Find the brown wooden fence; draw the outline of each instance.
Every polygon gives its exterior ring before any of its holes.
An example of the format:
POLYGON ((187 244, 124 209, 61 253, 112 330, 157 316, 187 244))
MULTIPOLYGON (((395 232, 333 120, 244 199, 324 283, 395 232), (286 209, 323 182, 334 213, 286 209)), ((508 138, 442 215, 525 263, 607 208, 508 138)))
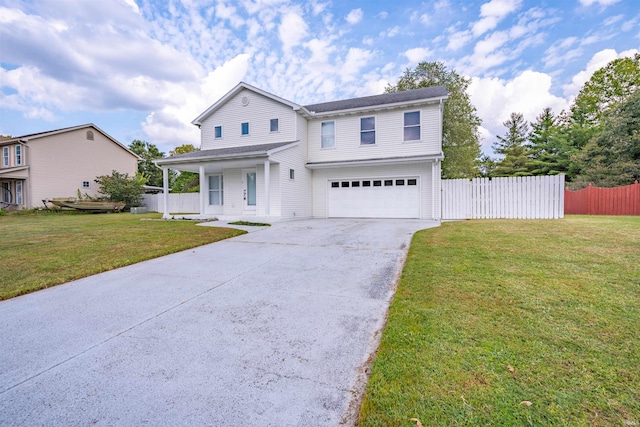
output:
POLYGON ((637 180, 634 184, 615 188, 603 188, 590 186, 584 189, 576 191, 565 190, 564 214, 571 214, 602 215, 640 215, 640 185, 637 180))

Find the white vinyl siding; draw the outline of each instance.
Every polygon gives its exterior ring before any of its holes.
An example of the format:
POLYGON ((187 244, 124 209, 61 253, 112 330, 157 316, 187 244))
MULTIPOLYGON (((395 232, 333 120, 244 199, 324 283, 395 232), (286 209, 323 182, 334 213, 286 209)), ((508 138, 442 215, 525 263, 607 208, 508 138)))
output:
MULTIPOLYGON (((360 142, 361 134, 360 118, 364 116, 341 116, 333 118, 313 119, 308 121, 308 132, 309 162, 319 162, 374 159, 389 157, 403 157, 425 155, 436 155, 441 153, 440 136, 440 112, 438 104, 426 106, 420 109, 420 142, 412 141, 404 142, 404 114, 405 110, 401 109, 377 112, 375 116, 375 132, 376 144, 363 149, 360 142), (335 149, 329 150, 321 149, 321 123, 335 120, 335 149)), ((408 111, 416 111, 414 108, 408 111)))
POLYGON ((210 116, 201 123, 201 150, 294 141, 298 139, 295 132, 296 126, 295 121, 298 115, 291 107, 251 91, 242 90, 220 107, 210 116), (242 122, 250 122, 250 135, 241 135, 241 126, 242 122), (271 121, 274 117, 278 117, 278 132, 270 132, 271 121), (223 138, 215 139, 215 127, 223 124, 223 138), (244 107, 241 101, 243 96, 249 97, 250 102, 244 107))
MULTIPOLYGON (((272 158, 279 163, 279 186, 280 192, 278 200, 281 206, 280 213, 282 218, 306 218, 311 217, 312 212, 312 171, 304 166, 307 153, 307 148, 305 144, 301 143, 295 147, 290 148, 274 154, 272 158), (290 170, 295 170, 295 179, 290 179, 290 170)), ((272 197, 271 208, 272 215, 275 201, 272 197)), ((273 170, 275 165, 271 164, 271 176, 274 176, 273 170)))

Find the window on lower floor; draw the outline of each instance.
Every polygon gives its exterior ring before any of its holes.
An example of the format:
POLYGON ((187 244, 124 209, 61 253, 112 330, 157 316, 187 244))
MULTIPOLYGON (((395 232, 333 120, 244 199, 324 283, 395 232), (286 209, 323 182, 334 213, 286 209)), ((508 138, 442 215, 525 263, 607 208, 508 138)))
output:
POLYGON ((209 181, 209 205, 223 205, 223 175, 212 175, 208 177, 209 181))
POLYGON ((1 188, 0 201, 7 203, 11 203, 12 201, 12 197, 11 195, 9 182, 4 182, 1 184, 1 188))
POLYGON ((91 188, 90 187, 90 181, 82 181, 82 188, 87 189, 91 188))
POLYGON ((23 204, 23 182, 21 181, 16 181, 16 204, 21 205, 23 204))

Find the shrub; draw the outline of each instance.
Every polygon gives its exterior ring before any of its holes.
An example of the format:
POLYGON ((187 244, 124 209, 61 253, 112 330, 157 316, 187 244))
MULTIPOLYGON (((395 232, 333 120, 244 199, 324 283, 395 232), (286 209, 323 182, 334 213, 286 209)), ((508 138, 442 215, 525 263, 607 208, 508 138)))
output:
POLYGON ((97 177, 94 181, 100 185, 98 192, 107 200, 117 202, 125 202, 127 208, 134 206, 139 206, 144 189, 145 178, 141 176, 134 176, 130 177, 127 173, 122 174, 114 170, 111 175, 105 175, 97 177))

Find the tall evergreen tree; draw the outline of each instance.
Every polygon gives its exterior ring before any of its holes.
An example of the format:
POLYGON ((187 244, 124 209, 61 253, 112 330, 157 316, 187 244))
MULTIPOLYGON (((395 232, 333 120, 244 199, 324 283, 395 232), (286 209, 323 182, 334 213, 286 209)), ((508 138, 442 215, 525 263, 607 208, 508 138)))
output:
POLYGON ((627 100, 610 109, 602 118, 602 131, 591 139, 581 152, 577 153, 573 158, 581 165, 581 171, 576 181, 575 188, 581 188, 591 184, 603 187, 611 187, 631 184, 636 180, 640 180, 640 91, 635 91, 627 100))
POLYGON ((445 103, 443 115, 443 150, 445 158, 442 164, 442 178, 470 178, 478 175, 478 165, 477 161, 480 157, 480 140, 478 130, 481 122, 467 92, 470 80, 449 69, 441 62, 420 62, 414 70, 408 68, 395 85, 390 85, 385 89, 386 93, 440 85, 444 85, 450 95, 445 103))
POLYGON ((567 175, 567 181, 570 181, 573 176, 573 171, 571 167, 571 156, 575 149, 569 144, 569 140, 567 134, 559 124, 557 119, 552 112, 550 108, 545 108, 541 114, 537 116, 536 121, 531 124, 531 132, 529 135, 530 159, 527 165, 532 175, 551 175, 563 173, 567 175))
POLYGON ((505 136, 498 136, 498 141, 494 143, 493 148, 497 154, 504 156, 497 164, 493 172, 493 176, 525 176, 530 174, 527 164, 529 160, 529 150, 526 144, 529 131, 528 123, 524 119, 522 114, 513 112, 507 121, 502 123, 507 129, 505 136))

